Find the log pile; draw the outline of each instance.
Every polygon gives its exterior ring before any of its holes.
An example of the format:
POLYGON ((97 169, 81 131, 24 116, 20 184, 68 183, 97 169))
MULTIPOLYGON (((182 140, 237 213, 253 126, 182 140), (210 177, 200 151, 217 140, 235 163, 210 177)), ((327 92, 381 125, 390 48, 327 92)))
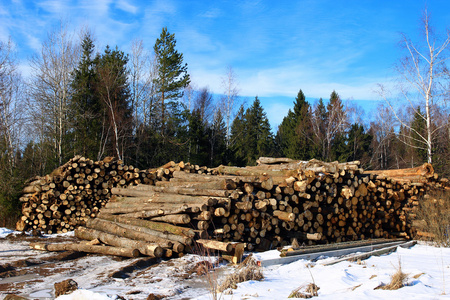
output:
POLYGON ((327 163, 315 160, 297 161, 281 158, 259 158, 259 166, 242 168, 223 166, 211 169, 188 164, 171 162, 160 168, 144 171, 146 181, 132 181, 127 188, 121 185, 111 185, 107 199, 97 206, 100 212, 87 219, 75 231, 75 235, 82 239, 101 242, 117 249, 129 256, 138 254, 156 257, 169 257, 181 255, 186 252, 197 252, 200 246, 209 249, 220 250, 234 261, 242 254, 244 244, 247 250, 265 250, 275 247, 291 244, 294 239, 300 244, 317 244, 349 241, 372 238, 412 238, 416 235, 412 223, 419 200, 430 188, 448 188, 448 181, 437 176, 429 163, 413 169, 386 171, 363 171, 358 162, 340 163, 327 163))
POLYGON ((132 166, 124 165, 122 161, 109 157, 101 161, 94 161, 77 155, 45 177, 37 177, 30 180, 23 190, 23 194, 20 198, 22 205, 22 216, 16 226, 17 230, 23 230, 36 229, 48 234, 65 232, 74 230, 78 225, 84 225, 89 217, 95 217, 101 208, 107 203, 111 195, 111 189, 115 187, 125 187, 138 184, 154 184, 154 181, 169 180, 168 172, 163 172, 170 167, 142 171, 132 166))

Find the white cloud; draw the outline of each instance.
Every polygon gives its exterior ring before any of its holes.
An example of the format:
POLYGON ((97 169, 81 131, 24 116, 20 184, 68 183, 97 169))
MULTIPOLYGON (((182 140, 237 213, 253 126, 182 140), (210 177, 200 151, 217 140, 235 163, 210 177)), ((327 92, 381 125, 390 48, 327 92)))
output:
POLYGON ((212 19, 219 17, 221 14, 221 10, 219 8, 215 7, 212 8, 206 11, 199 14, 199 17, 207 18, 212 19))
POLYGON ((133 13, 131 14, 136 14, 139 8, 133 5, 132 5, 126 1, 125 0, 121 0, 116 3, 116 4, 118 8, 126 12, 133 13))

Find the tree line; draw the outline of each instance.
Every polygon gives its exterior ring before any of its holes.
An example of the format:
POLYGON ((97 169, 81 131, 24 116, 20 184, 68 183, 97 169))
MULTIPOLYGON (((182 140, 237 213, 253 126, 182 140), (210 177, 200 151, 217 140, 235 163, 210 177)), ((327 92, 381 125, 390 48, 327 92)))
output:
POLYGON ((107 46, 99 50, 90 31, 84 31, 78 41, 62 24, 59 29, 49 34, 39 53, 30 59, 31 76, 25 79, 20 73, 11 42, 0 42, 0 215, 0 220, 17 213, 19 195, 24 181, 33 176, 47 174, 77 154, 97 160, 111 155, 141 169, 156 167, 173 160, 214 167, 222 164, 242 166, 255 164, 258 157, 265 156, 287 157, 302 160, 314 158, 329 161, 345 161, 360 160, 364 168, 381 169, 412 167, 430 160, 431 155, 435 169, 442 174, 449 175, 450 121, 448 111, 440 106, 433 106, 433 118, 429 117, 420 103, 411 110, 394 111, 390 106, 381 106, 368 123, 357 117, 362 111, 346 105, 336 91, 332 91, 328 100, 319 99, 313 104, 309 103, 300 88, 292 106, 274 134, 258 96, 247 106, 240 100, 236 75, 230 66, 224 75, 221 96, 216 96, 206 87, 198 88, 192 83, 183 54, 177 50, 175 35, 164 28, 151 50, 145 48, 142 41, 133 41, 129 55, 116 47, 107 46), (423 138, 432 130, 431 140, 423 147, 423 138), (399 123, 398 115, 405 117, 399 123))

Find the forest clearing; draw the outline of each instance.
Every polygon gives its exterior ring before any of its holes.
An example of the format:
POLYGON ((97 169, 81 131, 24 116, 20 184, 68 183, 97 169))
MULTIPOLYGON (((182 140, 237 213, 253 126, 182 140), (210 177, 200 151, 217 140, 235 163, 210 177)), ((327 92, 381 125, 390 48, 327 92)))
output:
POLYGON ((153 1, 131 0, 109 1, 5 1, 0 4, 0 207, 0 299, 283 299, 287 298, 354 299, 431 299, 450 298, 450 242, 450 30, 446 29, 450 5, 441 1, 349 2, 345 6, 335 1, 236 1, 153 1))

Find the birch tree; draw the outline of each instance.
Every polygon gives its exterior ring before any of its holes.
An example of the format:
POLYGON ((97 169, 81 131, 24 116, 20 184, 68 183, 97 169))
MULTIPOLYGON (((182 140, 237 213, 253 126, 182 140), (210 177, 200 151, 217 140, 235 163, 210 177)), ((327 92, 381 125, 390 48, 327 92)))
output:
POLYGON ((77 63, 78 53, 79 48, 73 41, 73 35, 68 32, 66 25, 62 23, 58 29, 48 34, 47 40, 43 42, 40 54, 32 57, 31 62, 32 75, 30 86, 31 96, 33 100, 33 104, 31 109, 36 121, 41 119, 41 138, 47 137, 52 146, 52 152, 57 164, 60 166, 65 158, 65 150, 63 146, 69 126, 68 114, 69 110, 69 101, 72 93, 71 84, 71 75, 77 63))
POLYGON ((239 96, 238 95, 239 92, 237 82, 237 77, 234 71, 231 66, 228 66, 225 75, 222 79, 222 86, 224 90, 224 95, 222 98, 223 111, 225 115, 226 125, 226 145, 228 149, 230 147, 231 125, 231 121, 234 116, 234 111, 237 106, 236 102, 239 96))
POLYGON ((450 31, 443 36, 437 35, 431 26, 428 12, 425 10, 421 21, 422 35, 422 40, 418 42, 414 42, 405 35, 402 35, 401 44, 405 50, 405 55, 396 66, 396 70, 399 74, 400 92, 400 101, 410 106, 414 113, 418 113, 417 107, 421 107, 425 109, 424 113, 420 114, 426 124, 426 129, 425 133, 419 132, 404 119, 400 115, 396 110, 395 104, 395 99, 392 99, 390 92, 381 85, 379 87, 379 93, 386 101, 401 125, 414 133, 414 140, 408 139, 405 142, 412 147, 421 148, 426 150, 428 163, 432 163, 433 147, 433 136, 438 132, 439 128, 434 128, 433 122, 435 111, 441 109, 447 105, 444 101, 448 88, 448 74, 446 66, 450 40, 450 31))
POLYGON ((24 118, 22 100, 23 96, 21 92, 23 89, 21 76, 17 70, 17 64, 15 60, 11 40, 6 43, 0 41, 0 138, 0 158, 2 166, 1 169, 7 172, 11 177, 16 162, 15 157, 16 153, 20 148, 20 137, 24 118))
POLYGON ((20 156, 21 142, 23 139, 23 131, 25 117, 23 103, 23 95, 22 91, 24 88, 21 76, 17 69, 17 62, 15 58, 15 52, 11 41, 5 42, 0 41, 0 226, 11 226, 15 223, 20 206, 18 199, 18 195, 22 189, 22 184, 25 178, 23 173, 29 178, 33 173, 20 172, 18 167, 20 156))
POLYGON ((141 124, 148 127, 153 121, 155 112, 154 111, 155 104, 154 100, 156 92, 153 81, 156 77, 156 65, 154 56, 146 50, 142 40, 134 40, 132 43, 129 63, 130 67, 130 79, 131 99, 130 104, 133 111, 135 127, 141 124))

